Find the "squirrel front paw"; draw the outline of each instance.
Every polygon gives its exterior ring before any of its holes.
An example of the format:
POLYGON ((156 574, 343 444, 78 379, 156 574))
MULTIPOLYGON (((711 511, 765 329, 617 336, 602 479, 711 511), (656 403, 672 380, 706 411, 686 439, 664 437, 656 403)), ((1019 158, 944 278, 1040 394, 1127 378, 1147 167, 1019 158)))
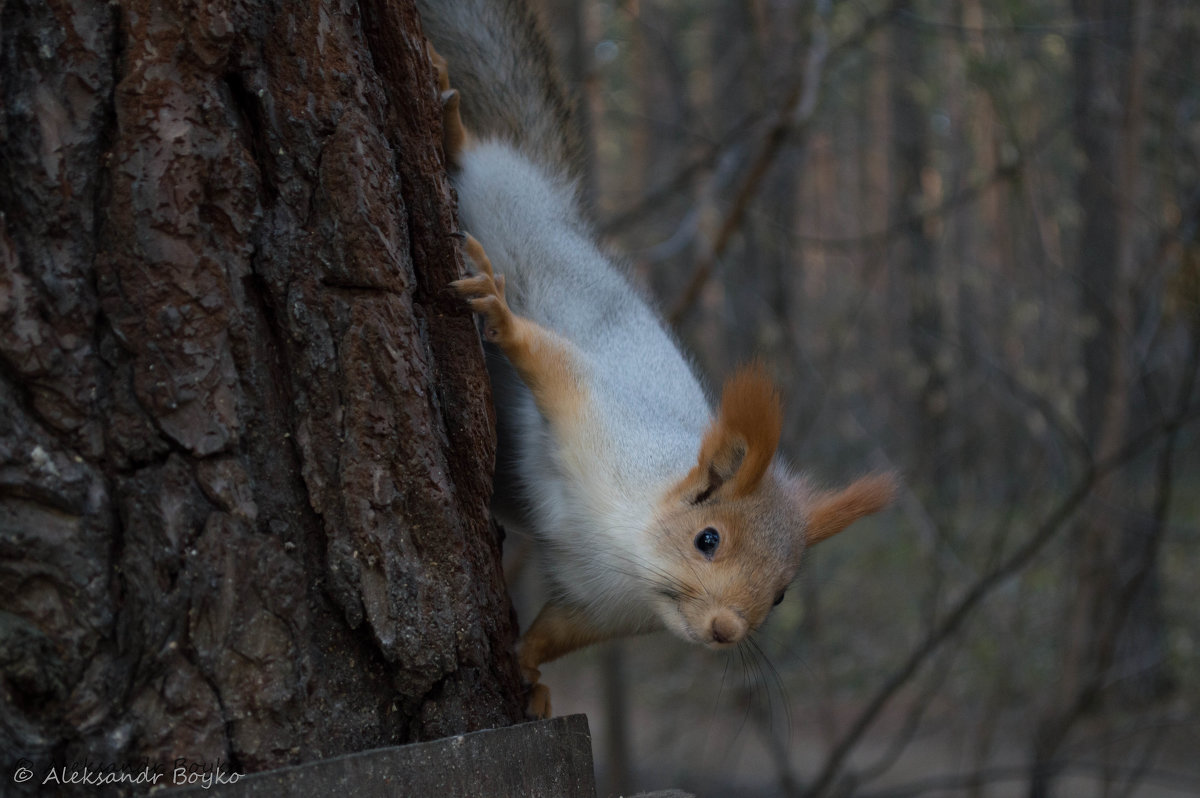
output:
POLYGON ((466 242, 466 253, 480 274, 452 282, 451 287, 467 300, 472 310, 482 316, 485 322, 484 334, 488 340, 503 346, 513 336, 515 318, 505 299, 503 276, 494 275, 490 260, 477 240, 467 233, 466 242))
POLYGON ((490 261, 479 242, 469 235, 466 239, 466 253, 475 265, 478 275, 451 282, 451 287, 466 299, 471 309, 484 318, 484 338, 498 346, 531 392, 539 410, 554 427, 579 423, 587 394, 581 357, 569 341, 529 319, 516 315, 510 308, 505 298, 504 277, 494 274, 490 261))

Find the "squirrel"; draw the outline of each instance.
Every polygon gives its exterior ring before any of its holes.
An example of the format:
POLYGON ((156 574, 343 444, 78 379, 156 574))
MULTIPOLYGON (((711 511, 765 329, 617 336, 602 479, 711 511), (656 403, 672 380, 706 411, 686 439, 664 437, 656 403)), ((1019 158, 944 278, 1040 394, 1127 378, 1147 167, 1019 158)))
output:
POLYGON ((745 366, 725 382, 715 414, 696 374, 662 320, 597 243, 598 237, 582 211, 571 164, 576 150, 567 100, 535 16, 520 0, 418 0, 438 78, 444 110, 444 145, 474 274, 451 285, 483 320, 499 437, 493 514, 504 527, 536 538, 551 596, 517 645, 518 662, 530 689, 529 710, 535 717, 551 716, 550 691, 540 680, 540 665, 599 641, 666 629, 687 640, 717 650, 735 647, 762 624, 797 572, 804 550, 890 503, 896 482, 891 474, 868 475, 837 491, 821 491, 793 472, 777 454, 783 419, 780 395, 761 364, 745 366))

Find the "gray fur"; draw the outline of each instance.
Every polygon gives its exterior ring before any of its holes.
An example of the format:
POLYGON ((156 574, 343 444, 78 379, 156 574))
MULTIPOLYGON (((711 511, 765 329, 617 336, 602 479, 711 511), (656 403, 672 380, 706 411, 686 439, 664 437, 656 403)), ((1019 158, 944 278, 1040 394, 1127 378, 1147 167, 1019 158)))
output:
POLYGON ((461 153, 455 178, 462 227, 482 243, 496 272, 505 276, 512 311, 556 332, 572 344, 589 388, 589 423, 583 453, 555 439, 528 392, 499 352, 489 353, 501 437, 494 511, 507 528, 539 537, 548 575, 559 598, 585 610, 595 625, 623 632, 660 628, 644 567, 657 557, 649 533, 661 495, 695 466, 700 442, 711 415, 708 401, 690 366, 658 317, 599 246, 579 207, 571 160, 575 151, 570 114, 546 48, 527 9, 515 0, 419 1, 426 34, 448 63, 451 85, 460 91, 463 121, 476 143, 461 153))
POLYGON ((533 12, 523 0, 417 0, 425 34, 449 64, 453 86, 463 94, 462 113, 465 126, 483 139, 497 138, 513 145, 533 160, 552 167, 560 175, 572 174, 580 151, 577 125, 546 39, 533 12))

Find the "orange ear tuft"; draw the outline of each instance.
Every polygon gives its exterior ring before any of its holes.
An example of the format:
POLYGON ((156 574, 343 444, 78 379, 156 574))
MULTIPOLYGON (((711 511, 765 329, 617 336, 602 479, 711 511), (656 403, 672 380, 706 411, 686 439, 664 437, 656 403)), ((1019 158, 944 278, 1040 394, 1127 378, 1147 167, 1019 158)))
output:
POLYGON ((782 411, 779 393, 761 363, 756 361, 738 370, 724 385, 719 415, 707 431, 701 446, 698 468, 701 473, 722 482, 727 478, 732 478, 731 496, 743 496, 755 490, 775 455, 782 428, 782 411))
POLYGON ((840 491, 817 494, 808 513, 807 540, 808 545, 814 545, 840 532, 856 520, 879 511, 889 504, 895 496, 897 481, 892 473, 870 475, 859 479, 840 491))

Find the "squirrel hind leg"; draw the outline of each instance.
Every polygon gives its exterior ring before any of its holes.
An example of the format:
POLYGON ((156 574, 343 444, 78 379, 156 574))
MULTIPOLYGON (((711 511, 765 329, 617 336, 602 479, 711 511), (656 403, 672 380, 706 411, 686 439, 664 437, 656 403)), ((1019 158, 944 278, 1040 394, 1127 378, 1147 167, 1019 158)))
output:
POLYGON ((551 716, 550 689, 540 681, 540 666, 574 651, 612 637, 611 633, 601 630, 580 609, 553 601, 546 604, 518 644, 518 661, 523 677, 530 687, 528 712, 536 717, 547 718, 551 716))
POLYGON ((443 147, 446 160, 449 165, 456 167, 460 165, 460 156, 470 145, 471 138, 462 121, 460 107, 460 92, 450 86, 448 63, 427 39, 426 44, 427 53, 435 72, 442 113, 443 147))
POLYGON ((545 684, 535 683, 531 685, 527 710, 534 718, 543 720, 551 718, 553 714, 550 698, 550 690, 545 684))

